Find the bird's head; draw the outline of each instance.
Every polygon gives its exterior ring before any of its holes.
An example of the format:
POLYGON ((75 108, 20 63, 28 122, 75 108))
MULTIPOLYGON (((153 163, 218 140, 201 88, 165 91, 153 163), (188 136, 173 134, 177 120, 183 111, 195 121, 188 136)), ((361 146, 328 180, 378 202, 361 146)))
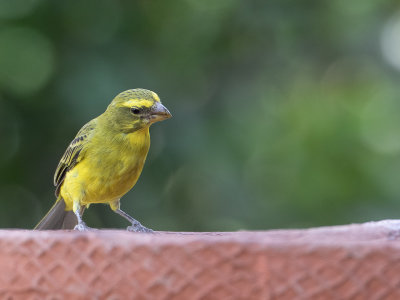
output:
POLYGON ((149 90, 143 89, 132 89, 122 92, 116 96, 108 107, 105 113, 113 123, 125 131, 134 131, 144 127, 148 127, 153 123, 167 119, 172 116, 166 107, 162 105, 157 94, 149 90))

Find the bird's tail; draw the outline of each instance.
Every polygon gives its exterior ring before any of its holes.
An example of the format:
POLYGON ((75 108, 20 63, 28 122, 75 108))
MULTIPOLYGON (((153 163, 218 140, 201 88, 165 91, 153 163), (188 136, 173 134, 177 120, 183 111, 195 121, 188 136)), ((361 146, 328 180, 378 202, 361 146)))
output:
POLYGON ((61 198, 59 198, 49 211, 35 227, 34 230, 46 230, 69 229, 73 229, 78 224, 77 219, 73 211, 65 211, 66 206, 64 200, 61 198))

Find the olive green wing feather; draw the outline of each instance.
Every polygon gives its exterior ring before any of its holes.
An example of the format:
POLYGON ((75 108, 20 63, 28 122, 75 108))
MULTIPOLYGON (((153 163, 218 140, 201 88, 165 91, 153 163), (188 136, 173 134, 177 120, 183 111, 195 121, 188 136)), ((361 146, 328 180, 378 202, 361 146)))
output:
POLYGON ((76 165, 84 156, 85 146, 90 139, 96 127, 97 120, 93 118, 93 120, 84 125, 70 144, 66 150, 59 163, 54 176, 54 184, 56 187, 56 196, 58 197, 60 190, 62 184, 65 178, 66 173, 76 165))

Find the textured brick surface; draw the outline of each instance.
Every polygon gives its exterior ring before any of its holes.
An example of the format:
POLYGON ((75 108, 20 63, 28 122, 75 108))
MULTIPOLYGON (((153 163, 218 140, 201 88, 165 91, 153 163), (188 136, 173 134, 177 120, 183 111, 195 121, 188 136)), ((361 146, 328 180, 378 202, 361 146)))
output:
POLYGON ((0 299, 202 299, 325 299, 356 300, 368 299, 379 300, 400 299, 400 221, 383 221, 357 225, 318 228, 305 230, 282 230, 258 232, 212 233, 170 233, 142 234, 113 230, 102 230, 84 233, 63 231, 41 232, 14 230, 0 230, 0 299))

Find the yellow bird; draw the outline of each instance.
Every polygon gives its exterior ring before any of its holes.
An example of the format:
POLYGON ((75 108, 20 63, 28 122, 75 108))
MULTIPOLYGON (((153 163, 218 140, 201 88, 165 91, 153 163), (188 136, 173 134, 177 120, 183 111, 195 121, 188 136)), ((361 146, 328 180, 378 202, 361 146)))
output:
POLYGON ((83 221, 82 216, 84 209, 93 203, 107 203, 111 209, 133 224, 126 229, 137 232, 149 232, 153 231, 144 226, 120 209, 120 198, 134 186, 140 176, 150 145, 149 127, 154 123, 170 118, 171 114, 161 103, 156 93, 143 89, 133 89, 122 92, 115 97, 105 112, 82 127, 63 155, 59 163, 54 176, 54 184, 56 188, 56 203, 34 229, 39 230, 64 229, 74 229, 84 231, 89 229, 83 221))

